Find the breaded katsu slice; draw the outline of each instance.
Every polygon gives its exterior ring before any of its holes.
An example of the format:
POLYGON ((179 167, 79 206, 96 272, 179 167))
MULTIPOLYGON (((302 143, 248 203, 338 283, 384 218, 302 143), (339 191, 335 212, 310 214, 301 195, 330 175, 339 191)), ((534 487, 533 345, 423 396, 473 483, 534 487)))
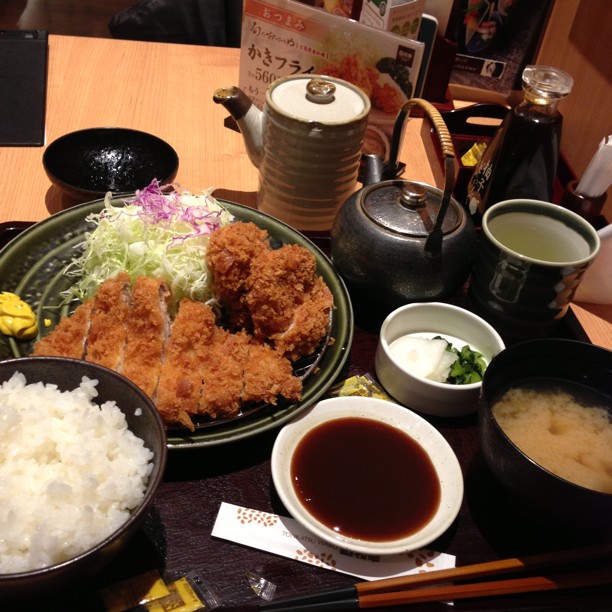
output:
POLYGON ((253 325, 253 335, 257 340, 271 342, 276 349, 293 361, 302 356, 312 354, 326 334, 329 323, 330 311, 333 306, 333 296, 324 282, 316 273, 316 259, 310 251, 298 245, 285 245, 278 249, 259 254, 252 260, 247 286, 246 302, 248 306, 253 325))
POLYGON ((234 223, 223 227, 212 234, 208 243, 206 256, 207 262, 212 272, 213 282, 213 287, 217 295, 223 301, 231 326, 249 328, 250 322, 245 300, 246 283, 250 273, 251 262, 257 255, 270 250, 268 233, 252 223, 234 223))
POLYGON ((292 366, 289 360, 275 352, 270 346, 256 342, 244 331, 232 333, 218 327, 214 331, 213 338, 202 367, 203 385, 199 414, 214 418, 230 418, 238 415, 245 404, 269 403, 276 405, 279 394, 289 400, 300 400, 302 388, 301 380, 294 376, 292 366))
POLYGON ((135 383, 152 398, 155 397, 160 373, 165 351, 165 346, 169 336, 171 322, 168 309, 171 297, 171 293, 164 280, 143 276, 137 278, 133 286, 131 296, 131 306, 127 316, 127 335, 121 373, 135 383))
POLYGON ((226 418, 235 416, 239 414, 241 407, 243 387, 243 373, 247 363, 249 342, 250 336, 242 331, 235 334, 216 326, 206 357, 203 361, 202 366, 203 388, 198 413, 213 418, 226 418))
POLYGON ((303 302, 295 307, 291 323, 285 330, 272 335, 270 339, 277 351, 292 361, 295 361, 301 357, 313 354, 317 349, 322 339, 326 336, 330 322, 330 313, 333 306, 333 297, 329 289, 321 277, 316 277, 305 296, 303 302))
POLYGON ((193 431, 194 426, 190 415, 197 415, 202 389, 202 365, 211 344, 215 327, 215 317, 211 308, 203 303, 183 298, 179 305, 178 312, 173 322, 169 339, 166 344, 165 356, 161 369, 156 400, 158 411, 167 425, 179 424, 193 431))
POLYGON ((264 402, 269 404, 276 405, 278 396, 282 396, 285 400, 297 401, 301 398, 302 388, 302 382, 298 377, 294 376, 291 362, 268 345, 251 341, 249 345, 248 359, 244 371, 242 400, 246 403, 256 402, 254 403, 264 402))
POLYGON ((86 342, 89 331, 91 311, 93 306, 93 300, 89 300, 79 305, 71 316, 62 318, 50 334, 41 339, 33 346, 33 356, 54 356, 80 359, 84 358, 86 342))
POLYGON ((85 360, 105 366, 116 371, 120 371, 127 334, 127 320, 130 307, 130 275, 122 272, 102 283, 92 299, 93 303, 90 318, 90 326, 86 344, 85 360))

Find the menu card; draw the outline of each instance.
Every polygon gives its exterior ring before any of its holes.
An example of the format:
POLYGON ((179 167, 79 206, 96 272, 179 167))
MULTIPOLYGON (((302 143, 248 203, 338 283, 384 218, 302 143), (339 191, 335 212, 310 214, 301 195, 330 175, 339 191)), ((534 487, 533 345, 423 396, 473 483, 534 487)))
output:
POLYGON ((361 88, 369 97, 372 104, 364 152, 388 158, 390 139, 398 111, 407 100, 420 95, 417 85, 424 52, 423 43, 353 21, 292 0, 245 0, 243 14, 241 45, 239 86, 259 108, 263 108, 267 89, 273 81, 281 77, 297 74, 318 74, 341 78, 361 88))
POLYGON ((43 146, 45 138, 46 97, 47 85, 47 62, 48 52, 47 33, 43 31, 20 31, 0 30, 0 146, 43 146))
POLYGON ((409 38, 416 39, 419 33, 420 23, 425 7, 425 0, 365 0, 363 6, 360 16, 359 21, 366 24, 396 33, 409 38))

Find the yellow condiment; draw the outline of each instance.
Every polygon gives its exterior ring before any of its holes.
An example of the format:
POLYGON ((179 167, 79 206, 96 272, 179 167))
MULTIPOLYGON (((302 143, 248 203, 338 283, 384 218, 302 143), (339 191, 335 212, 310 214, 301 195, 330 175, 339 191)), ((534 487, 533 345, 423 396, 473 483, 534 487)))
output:
POLYGON ((151 570, 107 587, 100 591, 100 595, 104 603, 106 612, 119 612, 145 605, 150 602, 168 597, 171 593, 166 584, 157 570, 151 570))
POLYGON ((475 167, 481 159, 483 153, 487 146, 487 143, 483 142, 476 142, 461 158, 461 163, 466 167, 475 167))
POLYGON ((0 292, 0 333, 7 335, 13 336, 19 339, 30 339, 36 336, 38 329, 36 318, 31 308, 15 294, 7 292, 0 292))

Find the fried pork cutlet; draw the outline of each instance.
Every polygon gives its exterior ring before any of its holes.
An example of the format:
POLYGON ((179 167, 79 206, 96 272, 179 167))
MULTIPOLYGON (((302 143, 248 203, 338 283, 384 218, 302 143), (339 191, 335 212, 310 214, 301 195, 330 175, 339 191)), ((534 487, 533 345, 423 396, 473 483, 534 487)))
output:
POLYGON ((253 341, 249 345, 248 358, 244 370, 242 401, 246 403, 253 402, 264 402, 269 404, 276 405, 278 395, 288 400, 295 401, 301 399, 302 381, 294 375, 291 362, 266 344, 260 344, 253 341))
POLYGON ((203 390, 198 413, 213 418, 236 416, 240 412, 243 388, 243 374, 247 363, 248 355, 249 337, 245 332, 231 333, 219 327, 216 327, 205 358, 202 364, 203 390))
POLYGON ((316 260, 310 251, 298 245, 286 245, 276 250, 270 250, 255 257, 251 264, 247 287, 246 301, 252 321, 254 338, 261 341, 270 341, 277 350, 293 361, 302 356, 312 354, 326 334, 329 323, 330 311, 333 305, 333 296, 324 282, 316 273, 316 260))
POLYGON ((130 276, 126 273, 119 273, 118 275, 102 283, 93 298, 89 332, 87 338, 85 360, 119 371, 121 366, 127 334, 127 320, 130 307, 130 276))
POLYGON ((202 367, 203 387, 199 413, 212 418, 227 418, 237 416, 245 404, 269 403, 275 405, 279 395, 289 400, 297 400, 301 397, 302 385, 301 380, 294 376, 292 366, 288 359, 274 351, 269 345, 256 342, 244 330, 233 334, 217 326, 214 332, 212 341, 202 367))
POLYGON ((230 315, 230 330, 216 325, 215 314, 210 306, 187 299, 181 301, 175 319, 170 321, 168 310, 169 290, 161 280, 143 277, 136 279, 131 290, 129 275, 121 274, 102 283, 94 297, 78 307, 72 316, 61 321, 53 332, 36 344, 34 355, 62 355, 85 359, 115 369, 140 386, 154 400, 165 425, 178 425, 194 430, 193 416, 205 416, 212 419, 236 416, 244 406, 265 403, 275 404, 279 396, 293 402, 301 398, 302 382, 293 372, 292 361, 312 353, 326 333, 333 299, 323 280, 316 275, 316 259, 307 249, 294 245, 271 250, 266 232, 251 223, 236 223, 214 233, 209 243, 207 259, 212 271, 216 291, 230 315))
POLYGON ((322 339, 326 336, 330 322, 330 312, 333 305, 333 296, 322 278, 316 276, 311 287, 304 297, 304 301, 295 307, 292 320, 289 326, 281 332, 273 334, 270 339, 278 352, 284 355, 291 361, 295 361, 301 357, 313 354, 317 349, 322 339))
POLYGON ((121 372, 125 376, 135 383, 151 397, 155 397, 160 372, 164 357, 165 345, 170 333, 170 317, 167 309, 172 294, 163 280, 143 276, 137 278, 132 289, 130 308, 127 317, 127 337, 121 372))
POLYGON ((83 359, 85 352, 85 347, 90 325, 90 317, 93 304, 93 300, 89 300, 77 307, 71 316, 62 318, 52 332, 40 340, 33 346, 33 356, 53 356, 83 359))
POLYGON ((235 223, 223 227, 212 234, 207 247, 206 260, 212 271, 213 281, 213 287, 217 295, 224 304, 230 325, 240 328, 249 328, 249 316, 245 302, 246 282, 250 272, 251 263, 254 257, 270 250, 268 233, 251 223, 235 223))
POLYGON ((202 391, 202 363, 209 349, 215 327, 215 317, 211 308, 205 304, 187 299, 180 301, 178 312, 172 324, 170 336, 166 344, 165 356, 161 371, 157 392, 156 402, 159 413, 166 424, 179 424, 193 431, 194 426, 190 415, 197 414, 202 391))

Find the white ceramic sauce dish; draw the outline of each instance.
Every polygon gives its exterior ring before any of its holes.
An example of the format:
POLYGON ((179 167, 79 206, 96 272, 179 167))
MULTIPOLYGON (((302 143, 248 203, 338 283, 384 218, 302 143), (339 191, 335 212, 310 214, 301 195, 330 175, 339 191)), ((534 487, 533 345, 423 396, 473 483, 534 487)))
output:
MULTIPOLYGON (((321 401, 282 429, 274 444, 271 464, 273 481, 279 496, 286 509, 296 521, 323 540, 344 549, 359 553, 381 555, 399 554, 419 549, 426 546, 443 534, 452 524, 458 513, 462 502, 464 486, 460 465, 452 449, 438 430, 418 415, 393 402, 374 398, 350 396, 333 398, 321 401), (407 436, 411 444, 416 443, 428 458, 439 484, 439 501, 426 521, 415 531, 407 535, 382 541, 348 536, 333 529, 313 515, 310 505, 305 504, 297 490, 296 478, 291 467, 305 438, 333 421, 340 420, 352 421, 356 419, 388 429, 393 428, 396 434, 407 436)), ((362 445, 350 452, 356 467, 360 460, 375 460, 373 447, 362 445)), ((348 471, 347 480, 363 482, 364 475, 356 469, 348 471)), ((407 475, 415 467, 411 464, 405 465, 393 465, 392 471, 404 470, 407 475)), ((333 470, 336 466, 331 457, 327 461, 325 471, 333 470)), ((370 517, 374 526, 385 518, 378 515, 370 517)), ((341 428, 345 427, 345 421, 336 423, 341 428)), ((367 490, 370 483, 366 483, 362 489, 367 490)))
POLYGON ((502 338, 491 325, 476 315, 460 307, 439 302, 409 304, 396 309, 387 316, 382 325, 375 357, 375 370, 380 383, 392 397, 405 406, 424 414, 445 417, 457 417, 475 413, 478 408, 481 382, 465 384, 452 384, 434 381, 411 372, 389 347, 395 340, 410 335, 430 338, 441 336, 452 343, 459 351, 464 344, 482 354, 486 363, 505 348, 502 338))

